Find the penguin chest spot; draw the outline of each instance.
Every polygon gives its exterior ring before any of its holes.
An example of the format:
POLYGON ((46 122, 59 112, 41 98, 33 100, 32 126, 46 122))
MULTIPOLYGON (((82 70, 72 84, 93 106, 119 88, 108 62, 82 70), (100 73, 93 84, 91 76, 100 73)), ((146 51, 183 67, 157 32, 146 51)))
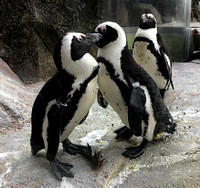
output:
POLYGON ((98 84, 100 89, 102 93, 105 97, 109 104, 115 111, 119 116, 124 124, 127 126, 129 125, 128 122, 128 114, 127 116, 128 109, 124 102, 124 101, 119 88, 113 80, 112 80, 107 72, 100 69, 99 75, 98 78, 98 84))
POLYGON ((148 49, 148 47, 149 43, 147 42, 139 41, 141 42, 135 42, 133 50, 133 56, 135 60, 138 64, 144 68, 149 69, 149 67, 156 66, 158 65, 156 63, 157 61, 156 57, 152 54, 150 49, 148 49))
POLYGON ((149 43, 141 41, 134 44, 133 55, 133 56, 136 62, 137 63, 151 76, 156 83, 159 88, 159 89, 163 89, 165 87, 166 81, 163 77, 160 71, 157 63, 157 59, 148 47, 149 43))

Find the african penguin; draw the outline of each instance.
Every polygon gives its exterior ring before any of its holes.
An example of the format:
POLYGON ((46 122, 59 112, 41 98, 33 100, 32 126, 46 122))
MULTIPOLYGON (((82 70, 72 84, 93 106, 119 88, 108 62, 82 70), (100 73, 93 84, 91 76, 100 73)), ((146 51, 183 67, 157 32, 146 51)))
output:
POLYGON ((95 44, 99 47, 97 55, 97 60, 99 64, 98 85, 102 93, 108 102, 118 115, 126 127, 123 127, 116 131, 118 138, 130 138, 133 134, 136 136, 142 136, 143 140, 140 145, 141 146, 135 147, 127 148, 123 155, 130 158, 135 158, 143 153, 148 143, 161 134, 169 134, 174 132, 176 124, 174 123, 173 119, 163 101, 158 88, 153 80, 142 67, 137 64, 134 60, 128 49, 126 41, 126 36, 124 30, 116 23, 107 21, 94 28, 93 32, 102 34, 102 38, 95 44))
POLYGON ((158 87, 160 90, 161 96, 164 98, 165 91, 168 89, 170 84, 173 89, 174 89, 172 79, 172 65, 170 59, 169 54, 165 45, 162 40, 161 36, 157 31, 157 25, 156 18, 151 14, 143 14, 140 19, 139 23, 139 27, 136 33, 133 44, 133 57, 138 64, 151 76, 156 83, 158 87))
POLYGON ((70 169, 72 165, 64 163, 55 158, 58 150, 59 143, 63 141, 63 146, 69 153, 74 154, 79 153, 80 149, 82 151, 88 147, 84 146, 81 146, 73 144, 69 141, 68 137, 77 125, 83 122, 88 113, 90 108, 94 102, 96 93, 98 69, 99 69, 97 61, 89 54, 89 50, 92 44, 99 40, 101 34, 90 34, 86 35, 79 33, 71 32, 73 33, 68 33, 60 39, 55 46, 53 57, 58 71, 43 87, 36 98, 32 110, 31 124, 32 122, 31 144, 32 154, 34 155, 41 149, 45 148, 47 158, 50 162, 53 171, 56 177, 61 180, 63 176, 70 177, 74 177, 70 169))

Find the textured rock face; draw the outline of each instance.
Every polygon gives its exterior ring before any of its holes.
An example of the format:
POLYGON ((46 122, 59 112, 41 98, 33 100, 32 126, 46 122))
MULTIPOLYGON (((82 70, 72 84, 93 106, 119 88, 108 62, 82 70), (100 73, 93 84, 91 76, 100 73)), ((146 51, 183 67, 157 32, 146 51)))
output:
POLYGON ((24 123, 29 121, 30 117, 31 109, 33 101, 35 97, 34 93, 27 88, 13 72, 8 66, 7 64, 0 59, 0 112, 0 132, 4 130, 12 129, 21 128, 24 123))
POLYGON ((96 7, 97 1, 94 2, 89 0, 82 1, 80 0, 58 0, 54 1, 46 0, 14 0, 16 1, 1 0, 0 5, 0 56, 23 81, 30 82, 35 81, 39 78, 47 78, 55 72, 55 68, 52 57, 53 48, 59 36, 69 31, 89 32, 96 23, 95 17, 97 8, 96 7))
POLYGON ((192 0, 192 9, 191 20, 194 21, 200 21, 200 17, 199 13, 200 9, 199 2, 198 0, 192 0))

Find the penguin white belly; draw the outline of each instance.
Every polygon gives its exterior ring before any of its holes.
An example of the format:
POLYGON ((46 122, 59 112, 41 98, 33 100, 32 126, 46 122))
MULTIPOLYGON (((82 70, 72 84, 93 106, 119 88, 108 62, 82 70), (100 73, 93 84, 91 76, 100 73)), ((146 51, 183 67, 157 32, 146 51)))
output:
MULTIPOLYGON (((129 128, 130 128, 128 120, 128 109, 126 105, 125 104, 120 91, 118 87, 115 82, 111 79, 109 75, 106 71, 105 66, 101 64, 99 73, 98 78, 98 84, 100 89, 102 93, 105 97, 109 103, 109 105, 113 108, 120 118, 124 124, 125 125, 129 128)), ((152 141, 154 135, 154 131, 156 123, 156 121, 154 117, 154 113, 153 110, 150 96, 146 86, 142 86, 140 87, 144 90, 146 98, 145 108, 147 113, 148 113, 148 125, 145 125, 144 121, 142 121, 142 135, 144 132, 144 128, 147 127, 147 129, 145 135, 144 134, 145 138, 149 141, 152 141)))
POLYGON ((166 80, 158 70, 157 60, 156 58, 147 47, 149 44, 146 42, 141 41, 139 42, 135 42, 133 50, 133 57, 138 64, 149 74, 156 83, 159 89, 163 89, 166 85, 167 80, 166 80))
POLYGON ((105 97, 109 104, 115 111, 118 115, 124 124, 129 128, 128 117, 128 109, 126 105, 125 104, 120 91, 118 87, 114 81, 110 78, 109 74, 106 70, 104 65, 102 64, 100 64, 100 66, 98 78, 98 84, 100 89, 102 93, 105 97))
POLYGON ((79 101, 79 103, 77 105, 78 107, 73 117, 66 127, 65 128, 61 136, 60 137, 60 142, 61 142, 66 139, 83 118, 84 118, 93 104, 96 96, 97 80, 97 76, 92 80, 91 80, 86 89, 86 90, 79 101))
MULTIPOLYGON (((97 80, 97 76, 92 80, 91 80, 81 98, 80 99, 78 104, 77 105, 78 107, 74 114, 73 118, 70 121, 65 128, 62 134, 61 136, 60 134, 60 142, 61 142, 67 138, 74 129, 79 123, 86 115, 94 102, 96 96, 97 80)), ((52 105, 56 103, 56 100, 53 100, 49 102, 47 106, 46 111, 45 117, 43 123, 43 129, 42 134, 45 145, 45 149, 47 150, 48 146, 47 139, 47 135, 48 121, 47 114, 52 105)))

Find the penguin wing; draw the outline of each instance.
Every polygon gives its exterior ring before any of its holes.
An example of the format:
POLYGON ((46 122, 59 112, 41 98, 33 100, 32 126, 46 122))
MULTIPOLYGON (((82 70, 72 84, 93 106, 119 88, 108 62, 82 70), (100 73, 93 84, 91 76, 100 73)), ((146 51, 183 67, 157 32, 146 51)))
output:
POLYGON ((144 91, 140 86, 139 82, 134 82, 132 78, 127 73, 126 75, 126 79, 128 82, 129 86, 131 89, 130 101, 128 105, 128 117, 129 125, 131 130, 135 136, 141 136, 142 132, 142 126, 141 128, 142 122, 143 112, 146 101, 146 99, 144 91))
POLYGON ((48 122, 48 127, 47 132, 48 138, 47 137, 48 143, 47 158, 49 160, 53 160, 57 152, 58 147, 59 143, 59 139, 60 129, 62 118, 61 119, 62 114, 61 112, 59 103, 57 103, 52 105, 47 114, 48 122))
POLYGON ((141 123, 142 123, 143 111, 146 101, 146 96, 145 98, 144 90, 142 88, 138 87, 139 88, 133 88, 131 92, 130 102, 128 106, 128 119, 130 127, 132 131, 135 136, 141 136, 142 132, 141 123))
MULTIPOLYGON (((160 34, 158 32, 157 35, 157 39, 158 43, 160 46, 159 50, 160 50, 161 57, 162 57, 164 61, 165 71, 166 69, 167 79, 169 80, 172 87, 174 89, 173 83, 172 80, 172 71, 170 57, 166 47, 162 39, 160 34)), ((166 85, 167 87, 168 82, 166 85)))

